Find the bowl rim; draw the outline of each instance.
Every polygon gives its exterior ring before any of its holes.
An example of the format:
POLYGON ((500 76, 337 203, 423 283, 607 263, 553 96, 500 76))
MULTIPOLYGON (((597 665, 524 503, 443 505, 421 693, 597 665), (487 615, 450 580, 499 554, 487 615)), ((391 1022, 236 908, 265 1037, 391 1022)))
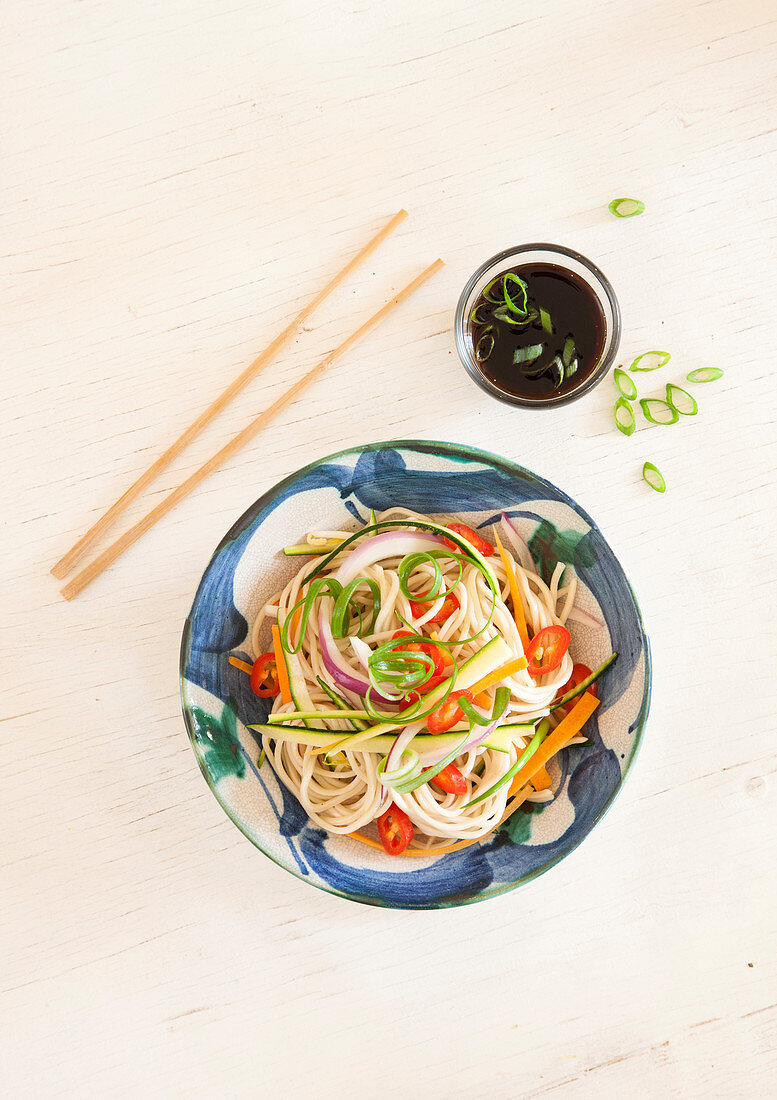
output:
MULTIPOLYGON (((622 331, 622 319, 619 303, 612 284, 598 265, 580 252, 567 246, 546 242, 535 242, 512 246, 495 254, 479 265, 467 281, 458 299, 454 316, 454 338, 460 361, 472 380, 486 393, 505 404, 520 408, 541 409, 559 408, 581 398, 602 382, 617 358, 622 331), (482 371, 468 349, 465 336, 467 321, 465 314, 467 301, 476 284, 489 269, 500 266, 503 262, 527 253, 543 251, 573 260, 588 271, 601 286, 612 313, 612 331, 609 348, 596 368, 586 377, 578 388, 558 397, 550 396, 538 399, 525 398, 501 388, 482 371)), ((598 299, 602 296, 591 286, 598 299)))
POLYGON ((223 548, 242 532, 255 515, 274 500, 278 494, 308 472, 345 456, 386 449, 408 450, 435 454, 447 452, 505 470, 510 474, 543 482, 552 488, 610 545, 598 525, 578 503, 550 480, 517 463, 488 451, 465 444, 423 439, 396 439, 349 446, 310 462, 278 481, 258 497, 231 526, 212 553, 203 571, 183 626, 179 655, 179 692, 185 728, 197 764, 211 791, 228 818, 251 843, 277 866, 305 884, 342 899, 375 907, 408 911, 429 911, 470 905, 504 895, 538 878, 574 852, 606 815, 620 793, 640 751, 652 700, 652 653, 641 607, 628 575, 618 556, 614 554, 633 602, 644 647, 644 684, 641 702, 634 726, 633 741, 617 786, 592 820, 589 828, 567 848, 552 859, 514 881, 502 883, 471 896, 423 904, 406 905, 341 890, 322 881, 318 882, 283 862, 264 847, 233 813, 204 766, 195 744, 195 734, 184 693, 185 673, 191 618, 207 573, 223 548))

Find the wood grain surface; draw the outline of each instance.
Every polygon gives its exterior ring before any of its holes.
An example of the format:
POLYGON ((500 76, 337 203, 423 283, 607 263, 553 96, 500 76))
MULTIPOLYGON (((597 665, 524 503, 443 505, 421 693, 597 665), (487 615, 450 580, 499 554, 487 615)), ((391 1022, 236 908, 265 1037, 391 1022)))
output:
POLYGON ((775 721, 775 425, 777 14, 772 0, 611 0, 514 3, 185 0, 5 0, 2 23, 2 373, 0 801, 0 1092, 7 1097, 392 1097, 467 1098, 773 1097, 777 1093, 775 721), (203 782, 182 727, 176 686, 180 629, 204 565, 225 530, 260 493, 303 464, 348 444, 414 436, 485 446, 557 482, 596 518, 633 580, 649 626, 655 662, 654 700, 641 757, 613 809, 579 849, 537 882, 483 905, 431 914, 372 910, 314 891, 271 864, 228 821, 203 782), (698 391, 700 415, 624 438, 612 428, 610 379, 579 403, 545 414, 503 407, 476 388, 458 363, 452 339, 452 309, 470 272, 498 249, 531 240, 564 242, 596 260, 614 284, 624 313, 623 360, 655 346, 674 353, 656 390, 701 365, 722 366, 724 379, 698 391), (440 254, 447 266, 68 605, 49 571, 62 554, 401 205, 411 217, 125 515, 129 527, 440 254), (606 212, 609 199, 625 194, 645 201, 645 215, 621 222, 606 212), (667 495, 652 495, 639 478, 645 458, 664 470, 667 495))

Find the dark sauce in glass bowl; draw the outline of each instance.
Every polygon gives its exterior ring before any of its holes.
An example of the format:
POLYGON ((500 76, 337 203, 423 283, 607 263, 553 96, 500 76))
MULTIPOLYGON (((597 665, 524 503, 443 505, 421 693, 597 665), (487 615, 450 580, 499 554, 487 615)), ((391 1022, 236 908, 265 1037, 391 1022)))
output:
POLYGON ((507 393, 526 399, 540 400, 569 394, 578 388, 599 364, 606 340, 606 321, 596 294, 586 282, 568 269, 550 263, 534 263, 514 266, 501 272, 484 289, 471 312, 468 322, 474 356, 482 373, 494 384, 507 393))

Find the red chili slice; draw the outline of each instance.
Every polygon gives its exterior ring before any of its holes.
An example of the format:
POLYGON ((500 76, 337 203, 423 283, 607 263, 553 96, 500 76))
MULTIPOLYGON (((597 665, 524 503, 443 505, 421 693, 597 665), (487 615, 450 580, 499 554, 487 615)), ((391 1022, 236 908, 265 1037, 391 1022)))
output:
MULTIPOLYGON (((456 523, 447 525, 448 529, 471 543, 480 554, 486 557, 492 556, 495 552, 495 547, 485 540, 475 531, 467 525, 456 523)), ((460 547, 450 540, 444 539, 446 544, 455 551, 459 551, 460 547)))
POLYGON ((469 690, 464 689, 451 692, 445 700, 427 718, 427 728, 430 734, 438 734, 446 732, 464 718, 463 712, 458 705, 458 697, 465 696, 470 701, 474 700, 472 694, 469 690))
POLYGON ((556 669, 561 663, 569 647, 571 640, 571 635, 563 626, 555 625, 540 630, 531 640, 525 654, 528 664, 528 672, 533 676, 541 676, 556 669))
MULTIPOLYGON (((572 673, 568 681, 557 693, 557 698, 561 698, 568 693, 579 686, 584 680, 591 676, 591 669, 587 666, 581 663, 574 663, 572 673)), ((598 684, 595 682, 586 689, 589 693, 598 698, 598 684)))
POLYGON ((409 816, 399 807, 394 805, 377 819, 377 827, 379 836, 385 851, 390 855, 400 855, 407 847, 414 835, 414 830, 409 816))
MULTIPOLYGON (((456 596, 451 593, 447 593, 440 609, 429 619, 425 621, 429 624, 440 624, 445 622, 454 613, 459 610, 460 605, 456 596)), ((411 604, 411 611, 414 618, 418 618, 425 614, 428 609, 427 605, 438 597, 425 601, 422 599, 414 600, 411 604)))
MULTIPOLYGON (((576 688, 586 679, 591 675, 591 670, 584 664, 576 663, 573 667, 572 673, 567 683, 556 693, 556 699, 560 699, 569 692, 576 688)), ((556 711, 561 716, 569 711, 575 704, 578 700, 577 697, 556 711)), ((587 691, 598 698, 598 684, 595 682, 588 687, 587 691)))
POLYGON ((398 630, 392 635, 392 639, 409 638, 409 642, 398 649, 425 653, 431 657, 434 663, 432 675, 436 677, 442 677, 444 670, 443 650, 431 640, 419 641, 419 636, 408 631, 398 630))
POLYGON ((272 697, 280 694, 280 685, 277 670, 275 653, 264 653, 258 657, 253 666, 250 678, 250 685, 255 694, 261 697, 272 697))
POLYGON ((455 765, 449 764, 439 772, 430 782, 434 784, 447 793, 458 794, 463 794, 468 792, 467 782, 462 773, 455 765))

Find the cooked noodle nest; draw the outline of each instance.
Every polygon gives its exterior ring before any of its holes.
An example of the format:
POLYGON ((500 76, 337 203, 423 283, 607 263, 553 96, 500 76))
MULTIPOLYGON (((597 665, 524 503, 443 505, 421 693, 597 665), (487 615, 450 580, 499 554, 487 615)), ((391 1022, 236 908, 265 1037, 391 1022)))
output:
MULTIPOLYGON (((429 782, 406 794, 385 788, 377 773, 382 754, 345 748, 329 762, 320 749, 262 734, 262 745, 278 778, 298 799, 314 823, 331 834, 349 834, 369 826, 393 802, 409 815, 416 833, 410 847, 432 851, 455 840, 473 840, 491 833, 505 814, 511 784, 507 782, 485 800, 469 808, 466 803, 498 782, 515 762, 526 743, 520 736, 506 753, 479 745, 464 752, 453 762, 467 780, 467 793, 449 795, 429 782)), ((513 615, 506 603, 510 590, 502 559, 496 555, 486 560, 500 591, 491 621, 474 642, 456 643, 478 633, 490 616, 493 595, 479 569, 465 561, 454 591, 460 606, 444 623, 426 627, 451 647, 459 665, 491 639, 501 635, 517 656, 524 652, 513 615)), ((577 581, 574 576, 565 589, 559 587, 565 565, 558 563, 548 586, 520 552, 505 548, 517 579, 526 620, 533 633, 553 624, 564 624, 573 605, 577 581)), ((378 583, 382 603, 372 633, 362 638, 372 648, 388 641, 403 624, 399 616, 421 629, 442 607, 442 596, 421 616, 414 619, 410 602, 401 592, 397 571, 400 557, 387 558, 359 572, 378 583)), ((558 690, 571 676, 573 662, 567 652, 557 670, 537 679, 524 669, 504 681, 511 693, 501 724, 532 722, 547 715, 558 690)), ((314 709, 332 710, 332 702, 317 681, 318 677, 359 710, 365 701, 336 683, 323 662, 317 612, 309 616, 297 658, 314 709)), ((250 643, 254 657, 266 650, 267 620, 283 622, 301 597, 301 582, 311 570, 309 560, 260 611, 251 626, 250 643)), ((413 595, 428 591, 433 575, 432 565, 424 562, 414 569, 408 583, 413 595)), ((334 641, 343 659, 363 678, 364 670, 346 637, 334 641)), ((377 514, 378 521, 390 519, 429 520, 426 516, 397 508, 377 514)), ((373 603, 367 586, 360 586, 353 595, 369 623, 373 603)), ((460 565, 452 558, 439 559, 446 588, 456 580, 460 565)), ((348 720, 330 719, 315 723, 336 733, 354 732, 348 720)), ((553 797, 549 790, 528 794, 529 801, 544 802, 553 797)), ((273 714, 295 710, 294 704, 285 705, 276 697, 273 714)), ((337 555, 323 575, 334 575, 345 555, 337 555)), ((328 538, 345 537, 352 532, 325 532, 328 538)), ((359 629, 359 615, 354 611, 351 628, 359 629)))

